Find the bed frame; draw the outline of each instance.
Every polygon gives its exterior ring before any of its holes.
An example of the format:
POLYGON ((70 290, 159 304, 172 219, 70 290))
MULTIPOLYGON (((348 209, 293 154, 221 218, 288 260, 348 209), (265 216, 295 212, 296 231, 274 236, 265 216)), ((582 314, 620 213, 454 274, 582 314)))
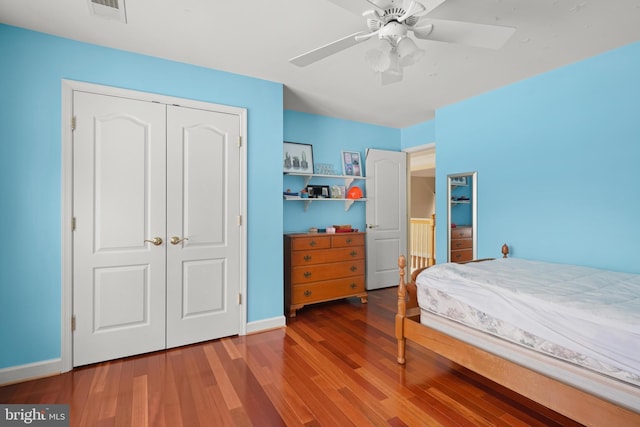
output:
MULTIPOLYGON (((415 282, 419 273, 428 267, 414 271, 409 282, 405 282, 406 259, 402 254, 398 260, 400 279, 398 289, 398 308, 395 320, 395 332, 398 343, 397 362, 403 365, 406 361, 406 340, 426 348, 478 374, 567 417, 589 426, 640 426, 640 389, 573 366, 544 355, 538 355, 509 342, 477 333, 446 319, 428 317, 429 327, 420 322, 420 309, 417 302, 417 290, 415 282), (489 346, 479 345, 480 341, 473 339, 482 336, 481 340, 489 341, 489 346), (455 334, 456 330, 460 330, 462 334, 455 334), (438 327, 441 322, 445 327, 438 327)), ((502 245, 503 258, 507 257, 509 251, 508 246, 502 245)))

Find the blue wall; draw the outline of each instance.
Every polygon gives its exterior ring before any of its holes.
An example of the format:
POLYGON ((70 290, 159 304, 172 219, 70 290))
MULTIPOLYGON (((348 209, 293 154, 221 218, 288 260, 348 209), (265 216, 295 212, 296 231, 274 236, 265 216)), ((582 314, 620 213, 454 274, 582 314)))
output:
MULTIPOLYGON (((284 114, 284 135, 286 141, 313 144, 314 163, 332 163, 338 175, 342 175, 341 150, 361 152, 361 159, 365 158, 366 149, 370 148, 394 151, 400 151, 401 132, 397 129, 286 110, 284 114)), ((303 202, 284 202, 284 232, 305 232, 311 227, 323 228, 336 224, 350 224, 361 231, 365 230, 366 211, 364 203, 354 203, 347 213, 343 202, 313 202, 305 213, 303 202)), ((282 189, 300 190, 305 182, 301 177, 285 176, 282 189)), ((312 183, 320 185, 344 185, 344 182, 333 179, 314 179, 312 183)), ((353 184, 360 186, 365 190, 364 181, 357 181, 353 184)), ((366 168, 363 173, 366 177, 366 168)))
POLYGON ((2 207, 0 211, 0 233, 4 243, 0 248, 0 369, 60 357, 61 279, 61 79, 68 79, 248 108, 248 300, 248 322, 283 316, 282 229, 282 188, 283 88, 280 84, 67 40, 0 24, 0 91, 4 99, 0 106, 0 191, 2 207))
MULTIPOLYGON (((507 241, 514 256, 593 266, 640 273, 640 221, 640 191, 640 43, 636 43, 440 109, 436 113, 437 165, 437 218, 446 218, 446 174, 478 170, 478 257, 500 256, 500 246, 507 241)), ((446 260, 446 244, 441 238, 437 247, 437 261, 446 260)), ((446 235, 445 222, 438 221, 437 236, 446 235)))
POLYGON ((401 132, 401 148, 406 149, 433 143, 436 141, 436 124, 435 120, 430 120, 402 129, 401 132))

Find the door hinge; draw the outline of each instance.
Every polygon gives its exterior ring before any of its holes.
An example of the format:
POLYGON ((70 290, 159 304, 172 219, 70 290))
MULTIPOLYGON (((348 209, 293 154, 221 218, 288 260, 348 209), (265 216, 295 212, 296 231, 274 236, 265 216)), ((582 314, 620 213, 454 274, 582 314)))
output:
POLYGON ((241 305, 242 303, 242 295, 240 292, 238 295, 238 305, 241 305))
POLYGON ((71 221, 71 225, 72 231, 75 231, 76 229, 76 219, 74 216, 71 221))
POLYGON ((242 226, 242 215, 238 215, 237 220, 237 224, 238 226, 242 226))
POLYGON ((76 317, 77 316, 73 315, 71 321, 71 328, 72 332, 76 330, 76 317))
POLYGON ((242 136, 238 136, 238 139, 237 144, 239 148, 242 147, 242 136))
POLYGON ((73 132, 76 128, 76 116, 72 116, 71 121, 71 129, 73 132))

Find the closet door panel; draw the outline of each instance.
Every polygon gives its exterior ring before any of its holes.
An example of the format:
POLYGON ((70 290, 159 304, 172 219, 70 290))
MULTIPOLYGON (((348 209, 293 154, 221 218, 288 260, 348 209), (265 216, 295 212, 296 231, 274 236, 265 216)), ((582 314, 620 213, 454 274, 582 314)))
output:
POLYGON ((76 328, 73 338, 73 365, 77 366, 165 348, 165 242, 155 245, 149 241, 156 237, 164 240, 166 220, 165 158, 166 154, 165 106, 147 102, 82 92, 74 92, 74 114, 77 120, 74 135, 74 192, 73 213, 76 224, 74 239, 73 299, 76 328))
POLYGON ((169 106, 167 114, 168 144, 167 176, 168 180, 167 229, 169 239, 175 241, 167 249, 167 345, 171 347, 237 334, 239 330, 240 230, 238 219, 240 212, 240 184, 239 180, 240 160, 238 144, 240 120, 237 115, 173 106, 169 106))

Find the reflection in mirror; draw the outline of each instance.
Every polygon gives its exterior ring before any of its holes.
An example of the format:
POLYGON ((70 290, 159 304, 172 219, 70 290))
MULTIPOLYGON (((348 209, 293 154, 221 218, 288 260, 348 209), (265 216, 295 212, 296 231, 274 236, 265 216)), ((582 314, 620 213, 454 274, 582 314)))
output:
POLYGON ((448 204, 447 208, 448 252, 447 262, 459 262, 477 259, 477 171, 447 175, 447 196, 448 204))

